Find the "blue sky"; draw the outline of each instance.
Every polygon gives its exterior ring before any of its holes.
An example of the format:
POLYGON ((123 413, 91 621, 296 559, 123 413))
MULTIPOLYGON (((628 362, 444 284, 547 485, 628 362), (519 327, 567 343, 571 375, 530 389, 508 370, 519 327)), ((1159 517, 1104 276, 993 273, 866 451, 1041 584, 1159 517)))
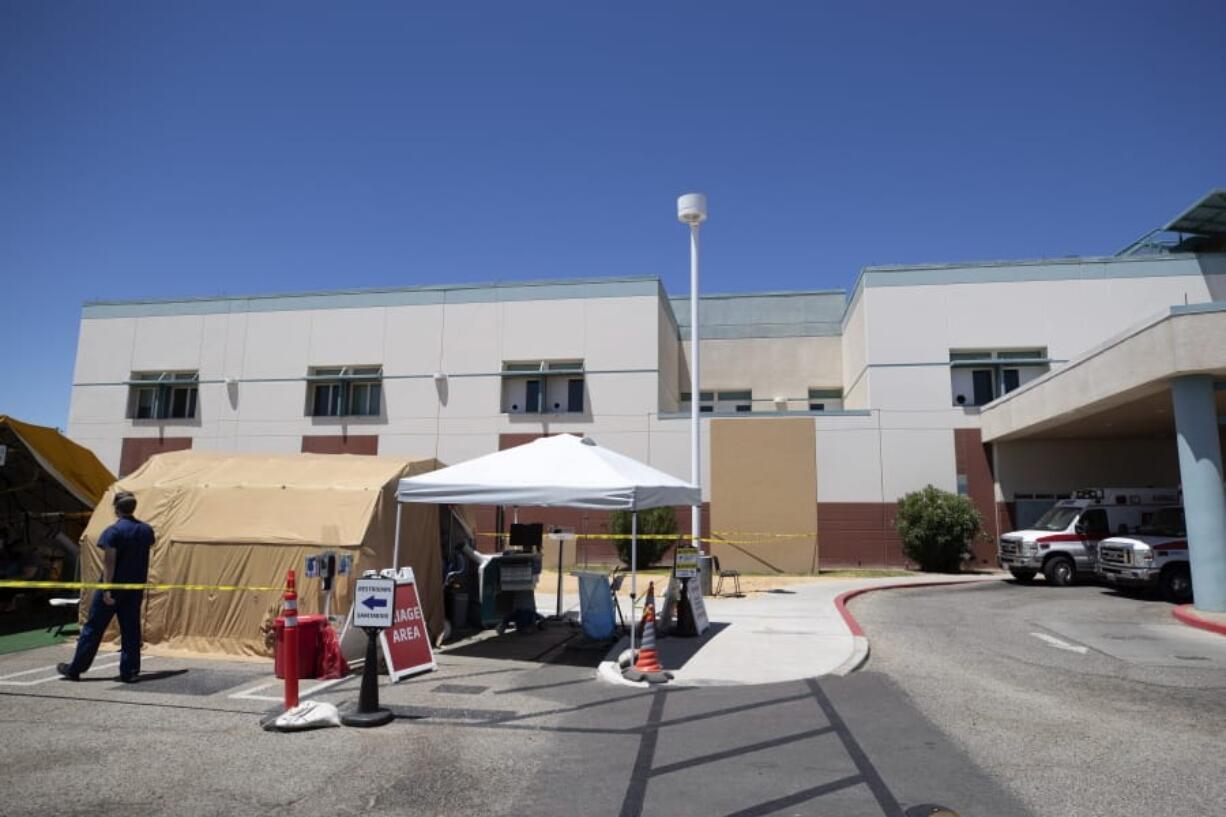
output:
POLYGON ((0 275, 3 281, 1 412, 60 427, 66 423, 80 305, 89 300, 626 274, 660 275, 673 294, 688 287, 688 243, 674 210, 676 194, 696 188, 709 194, 712 215, 704 230, 704 291, 848 287, 865 264, 1112 253, 1215 186, 1226 185, 1226 106, 1220 102, 1226 67, 1226 3, 999 3, 320 3, 54 2, 9 0, 0 5, 0 275))

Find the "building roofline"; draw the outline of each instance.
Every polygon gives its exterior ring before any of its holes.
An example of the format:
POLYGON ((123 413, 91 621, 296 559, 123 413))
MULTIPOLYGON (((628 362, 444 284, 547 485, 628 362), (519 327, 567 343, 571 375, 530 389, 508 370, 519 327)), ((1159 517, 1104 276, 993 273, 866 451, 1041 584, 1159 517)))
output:
POLYGON ((120 306, 154 304, 168 304, 266 300, 292 298, 302 298, 356 295, 360 296, 397 293, 436 292, 534 287, 643 282, 656 282, 663 286, 659 276, 631 276, 587 277, 564 279, 507 280, 503 281, 385 287, 352 288, 230 295, 196 296, 156 298, 90 300, 84 301, 83 306, 120 306))
MULTIPOLYGON (((753 297, 757 298, 768 297, 790 297, 810 295, 839 295, 846 296, 848 290, 841 288, 831 288, 829 289, 803 290, 777 290, 758 292, 700 294, 699 301, 711 299, 732 299, 753 297)), ((689 300, 689 294, 685 295, 669 295, 670 300, 689 300)))
MULTIPOLYGON (((878 265, 869 265, 862 268, 860 275, 869 272, 897 272, 954 269, 987 268, 1030 266, 1049 266, 1066 264, 1073 265, 1103 263, 1152 262, 1156 259, 1152 256, 1128 256, 1107 255, 1103 256, 1064 256, 1045 258, 983 260, 960 262, 878 265)), ((1173 253, 1159 257, 1163 259, 1195 258, 1197 253, 1173 253)))

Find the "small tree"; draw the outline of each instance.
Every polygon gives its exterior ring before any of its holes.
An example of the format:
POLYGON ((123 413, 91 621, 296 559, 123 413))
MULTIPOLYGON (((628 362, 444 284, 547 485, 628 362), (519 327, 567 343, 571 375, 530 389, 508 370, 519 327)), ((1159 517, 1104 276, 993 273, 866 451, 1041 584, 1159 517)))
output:
MULTIPOLYGON (((659 560, 674 542, 673 538, 643 538, 644 536, 659 537, 670 537, 677 533, 677 521, 675 509, 671 507, 658 507, 638 512, 638 558, 637 562, 640 567, 648 567, 659 560)), ((624 564, 629 565, 631 558, 631 540, 630 536, 632 523, 630 511, 619 510, 612 513, 610 521, 610 533, 626 537, 614 540, 619 558, 624 564)))
POLYGON ((944 491, 929 485, 919 491, 907 494, 899 500, 895 522, 895 526, 902 540, 903 550, 907 557, 919 565, 921 570, 939 572, 958 572, 969 551, 969 543, 981 529, 982 521, 978 512, 967 497, 944 491))

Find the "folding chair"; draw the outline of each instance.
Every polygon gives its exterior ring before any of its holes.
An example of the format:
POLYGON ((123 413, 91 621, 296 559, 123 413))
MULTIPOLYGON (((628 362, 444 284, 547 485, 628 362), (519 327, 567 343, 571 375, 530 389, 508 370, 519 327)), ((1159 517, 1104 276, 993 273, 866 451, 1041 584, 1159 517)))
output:
POLYGON ((721 594, 725 578, 731 578, 735 596, 742 596, 739 580, 741 574, 739 570, 732 569, 726 570, 721 569, 720 562, 718 556, 713 556, 713 566, 718 577, 718 580, 715 591, 716 596, 721 594))
POLYGON ((629 631, 626 622, 619 600, 618 594, 626 574, 615 571, 610 577, 610 586, 614 608, 622 631, 629 631))

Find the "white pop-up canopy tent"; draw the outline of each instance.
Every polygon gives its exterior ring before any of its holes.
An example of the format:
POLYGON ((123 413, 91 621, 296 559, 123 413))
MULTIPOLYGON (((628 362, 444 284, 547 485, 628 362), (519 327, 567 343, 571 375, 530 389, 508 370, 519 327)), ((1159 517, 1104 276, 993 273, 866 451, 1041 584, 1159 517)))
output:
MULTIPOLYGON (((660 506, 691 506, 700 503, 700 490, 689 483, 603 447, 591 439, 563 433, 494 453, 432 472, 399 480, 398 499, 402 503, 515 505, 529 507, 569 507, 612 510, 621 509, 632 511, 631 552, 631 594, 637 599, 637 511, 660 506)), ((630 628, 632 650, 634 628, 630 628)))

